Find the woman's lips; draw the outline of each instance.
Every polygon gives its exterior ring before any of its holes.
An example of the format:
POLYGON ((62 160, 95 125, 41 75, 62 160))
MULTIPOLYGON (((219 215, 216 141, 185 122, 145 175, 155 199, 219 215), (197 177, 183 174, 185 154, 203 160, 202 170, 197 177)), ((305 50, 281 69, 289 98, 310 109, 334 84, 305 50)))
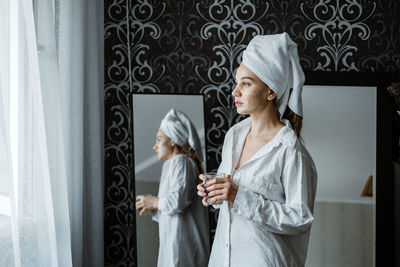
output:
POLYGON ((237 101, 235 101, 235 106, 237 106, 237 107, 242 105, 244 103, 237 101))

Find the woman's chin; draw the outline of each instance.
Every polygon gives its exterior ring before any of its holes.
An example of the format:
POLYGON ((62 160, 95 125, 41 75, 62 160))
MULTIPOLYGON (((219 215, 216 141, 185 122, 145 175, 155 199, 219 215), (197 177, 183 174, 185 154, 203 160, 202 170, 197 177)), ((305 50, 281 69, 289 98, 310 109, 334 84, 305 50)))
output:
POLYGON ((243 115, 250 114, 246 111, 248 110, 242 109, 244 108, 237 107, 237 113, 243 115))

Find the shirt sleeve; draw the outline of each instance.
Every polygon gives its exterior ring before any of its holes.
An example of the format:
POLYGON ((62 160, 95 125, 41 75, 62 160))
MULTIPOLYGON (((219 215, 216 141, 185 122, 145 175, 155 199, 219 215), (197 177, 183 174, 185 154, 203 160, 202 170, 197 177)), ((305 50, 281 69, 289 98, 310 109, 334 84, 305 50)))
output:
POLYGON ((159 221, 159 210, 157 209, 155 214, 153 215, 152 216, 152 220, 158 223, 159 221))
POLYGON ((184 156, 175 161, 171 164, 169 172, 170 186, 168 195, 164 197, 160 197, 158 203, 158 210, 165 213, 169 214, 173 214, 182 213, 187 206, 191 203, 194 197, 196 188, 195 183, 195 172, 191 163, 188 158, 184 156))
POLYGON ((279 234, 286 234, 290 235, 301 234, 307 231, 310 227, 313 220, 313 208, 316 190, 316 182, 317 176, 314 164, 305 153, 297 151, 290 157, 285 166, 281 177, 285 195, 285 199, 283 203, 269 199, 268 197, 243 187, 239 187, 234 203, 232 207, 232 211, 260 225, 265 227, 270 231, 279 234))

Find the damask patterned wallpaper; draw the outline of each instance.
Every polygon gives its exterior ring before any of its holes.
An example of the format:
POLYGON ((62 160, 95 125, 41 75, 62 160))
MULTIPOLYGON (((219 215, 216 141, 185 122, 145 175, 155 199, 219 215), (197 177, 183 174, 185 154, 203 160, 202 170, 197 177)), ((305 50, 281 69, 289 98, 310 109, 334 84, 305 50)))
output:
MULTIPOLYGON (((201 93, 205 95, 205 105, 207 149, 207 165, 209 169, 216 169, 220 160, 221 147, 225 133, 232 125, 242 118, 236 114, 233 98, 230 93, 234 87, 233 74, 241 59, 241 53, 254 35, 287 32, 297 44, 302 66, 305 71, 326 71, 393 72, 395 63, 400 57, 400 1, 332 0, 287 1, 237 0, 135 0, 105 0, 105 137, 105 190, 104 195, 105 266, 136 266, 135 201, 132 131, 132 108, 129 103, 132 92, 177 93, 201 93)), ((213 217, 212 226, 216 225, 213 217)))

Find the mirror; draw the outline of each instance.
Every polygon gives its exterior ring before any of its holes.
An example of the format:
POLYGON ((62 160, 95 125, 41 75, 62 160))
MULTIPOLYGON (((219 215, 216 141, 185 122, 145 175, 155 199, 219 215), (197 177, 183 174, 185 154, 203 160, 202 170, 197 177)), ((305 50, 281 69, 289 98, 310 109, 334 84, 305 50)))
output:
MULTIPOLYGON (((201 152, 203 156, 202 169, 206 170, 205 161, 204 114, 203 95, 132 94, 133 106, 134 153, 135 163, 135 195, 148 195, 157 196, 160 191, 164 192, 168 175, 164 175, 166 167, 162 165, 171 159, 160 160, 153 149, 161 122, 166 114, 173 108, 180 110, 187 115, 195 126, 201 143, 201 152), (160 177, 163 182, 160 188, 160 177)), ((189 195, 193 195, 192 202, 177 213, 164 214, 161 220, 155 216, 141 216, 136 211, 137 255, 138 266, 157 266, 157 259, 160 251, 160 257, 171 259, 173 246, 187 246, 179 248, 188 250, 182 254, 185 262, 196 260, 197 264, 201 257, 208 261, 209 249, 208 209, 202 206, 200 197, 196 194, 197 190, 195 187, 190 189, 189 195), (179 238, 179 241, 173 241, 174 238, 179 238), (184 225, 182 229, 182 221, 184 221, 184 225)), ((189 179, 194 179, 191 187, 196 186, 200 181, 197 174, 189 179)), ((181 252, 174 251, 175 256, 181 252)), ((189 264, 184 266, 199 266, 189 264)))
POLYGON ((375 266, 375 231, 376 181, 376 157, 377 87, 331 86, 309 86, 304 86, 303 92, 304 120, 302 133, 305 144, 313 158, 318 172, 318 184, 314 210, 314 220, 311 230, 306 266, 375 266), (371 184, 373 189, 372 196, 368 193, 371 188, 371 184))

